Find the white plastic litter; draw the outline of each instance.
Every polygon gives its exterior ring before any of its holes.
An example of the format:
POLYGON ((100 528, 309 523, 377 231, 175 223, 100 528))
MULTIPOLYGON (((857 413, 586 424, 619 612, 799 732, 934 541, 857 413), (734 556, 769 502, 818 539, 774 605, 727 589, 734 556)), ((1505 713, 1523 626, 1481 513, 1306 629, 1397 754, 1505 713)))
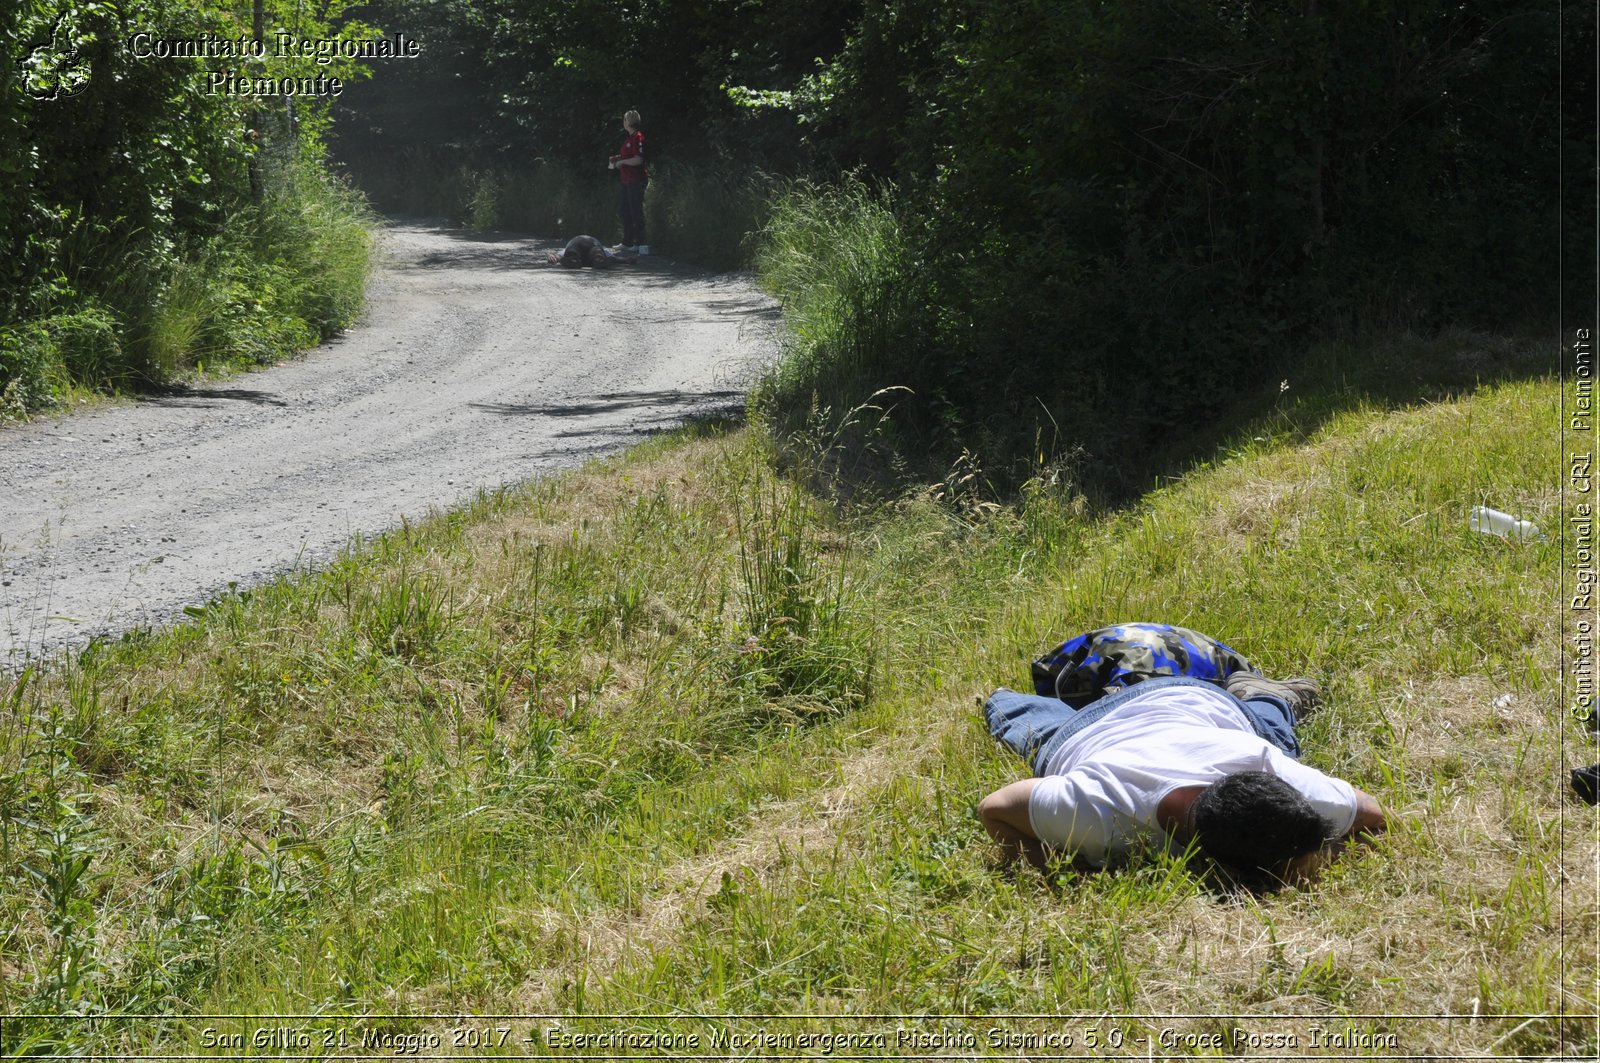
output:
POLYGON ((1520 520, 1509 514, 1480 505, 1473 508, 1469 516, 1469 528, 1478 532, 1518 541, 1542 540, 1546 537, 1539 528, 1530 521, 1520 520))

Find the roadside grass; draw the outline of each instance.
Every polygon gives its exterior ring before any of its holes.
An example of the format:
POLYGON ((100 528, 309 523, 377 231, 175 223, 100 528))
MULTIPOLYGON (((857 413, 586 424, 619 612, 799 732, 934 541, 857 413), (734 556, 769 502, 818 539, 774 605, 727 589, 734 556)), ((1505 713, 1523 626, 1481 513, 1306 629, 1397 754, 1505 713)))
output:
MULTIPOLYGON (((785 355, 752 396, 752 405, 780 438, 794 441, 824 478, 836 479, 843 465, 852 466, 848 479, 860 480, 867 469, 879 480, 887 456, 878 452, 879 436, 890 435, 895 458, 905 462, 904 450, 927 450, 926 425, 910 423, 904 411, 885 416, 917 395, 937 392, 938 360, 925 356, 931 331, 917 302, 920 284, 902 224, 890 208, 888 195, 853 180, 829 189, 803 181, 791 181, 772 197, 753 264, 764 288, 784 301, 785 355)), ((899 479, 912 479, 928 470, 919 467, 899 479)))
POLYGON ((6 1021, 7 1051, 210 1051, 203 1026, 249 1038, 262 1020, 118 1020, 123 1013, 290 1014, 400 1016, 344 1024, 370 1038, 441 1034, 445 1051, 523 1053, 544 1023, 520 1022, 511 1041, 452 1045, 446 1013, 561 1013, 567 1033, 884 1032, 900 1055, 951 1050, 894 1035, 972 1037, 979 1053, 1019 1054, 989 1038, 1068 1030, 1079 1052, 1170 1031, 1166 1054, 1217 1054, 1207 1037, 1291 1037, 1393 1034, 1401 1054, 1593 1052, 1597 832, 1593 812, 1565 797, 1564 766, 1593 758, 1559 704, 1559 431, 1555 383, 1536 379, 1393 411, 1305 394, 1218 448, 1213 461, 1119 512, 1093 512, 1059 478, 1042 475, 1006 508, 930 490, 876 510, 840 515, 776 472, 775 443, 760 429, 691 429, 575 474, 509 491, 357 545, 325 571, 215 600, 183 627, 103 645, 0 686, 0 1011, 86 1015, 6 1021), (974 700, 996 685, 1025 686, 1029 658, 1079 630, 1130 618, 1181 622, 1240 646, 1268 672, 1317 675, 1328 704, 1308 725, 1308 760, 1374 793, 1395 816, 1386 840, 1337 864, 1315 888, 1247 898, 1221 891, 1196 863, 1154 857, 1105 875, 1000 867, 972 812, 979 797, 1024 770, 987 738, 974 700), (1512 543, 1468 532, 1465 512, 1480 501, 1531 518, 1553 534, 1547 542, 1512 543), (705 1020, 726 1013, 841 1016, 827 1019, 705 1020))
POLYGON ((16 321, 0 323, 0 423, 78 403, 95 394, 114 394, 166 384, 192 374, 227 372, 268 364, 316 345, 350 323, 361 311, 372 256, 371 215, 358 193, 305 165, 285 166, 261 204, 239 208, 225 233, 177 247, 167 240, 154 250, 124 233, 82 222, 60 240, 59 268, 71 294, 42 300, 16 321))
MULTIPOLYGON (((1593 758, 1557 704, 1561 663, 1556 542, 1511 544, 1467 531, 1466 509, 1485 501, 1559 530, 1556 389, 1543 382, 1508 385, 1472 398, 1388 414, 1370 408, 1335 416, 1309 445, 1293 448, 1249 436, 1220 462, 1099 523, 1065 553, 1048 522, 1003 549, 1039 575, 950 661, 955 687, 890 694, 882 713, 908 721, 898 769, 829 821, 836 845, 770 871, 735 877, 666 940, 589 996, 596 1011, 1144 1015, 1180 1017, 1120 1023, 1127 1040, 1171 1030, 1175 1048, 1217 1035, 1296 1036, 1298 1047, 1340 1048, 1327 1034, 1395 1035, 1398 1053, 1593 1051, 1596 830, 1592 811, 1564 796, 1565 763, 1593 758), (1329 705, 1308 724, 1310 761, 1369 789, 1397 816, 1394 830, 1374 852, 1343 861, 1314 890, 1222 900, 1192 871, 1160 858, 1117 874, 997 875, 970 811, 976 798, 1020 771, 986 739, 969 697, 994 683, 1026 684, 1025 660, 1063 634, 1131 617, 1171 619, 1252 649, 1268 673, 1309 672, 1324 680, 1329 705)), ((912 1031, 970 1033, 982 1047, 991 1019, 905 1022, 912 1031)), ((1020 1020, 1000 1027, 1041 1032, 1061 1025, 1020 1020)))

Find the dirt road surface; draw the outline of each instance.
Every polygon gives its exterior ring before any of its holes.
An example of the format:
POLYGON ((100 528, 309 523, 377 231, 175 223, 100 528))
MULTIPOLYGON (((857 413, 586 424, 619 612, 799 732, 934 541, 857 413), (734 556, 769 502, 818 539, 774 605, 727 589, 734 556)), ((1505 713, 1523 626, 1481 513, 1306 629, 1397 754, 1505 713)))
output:
POLYGON ((558 243, 397 223, 386 229, 384 260, 370 287, 367 314, 350 332, 297 361, 214 384, 0 430, 0 668, 132 627, 164 624, 235 583, 242 587, 327 559, 350 539, 464 501, 478 489, 514 483, 615 450, 695 414, 740 407, 745 389, 774 353, 777 306, 740 275, 706 275, 655 257, 607 273, 546 266, 543 253, 558 243))

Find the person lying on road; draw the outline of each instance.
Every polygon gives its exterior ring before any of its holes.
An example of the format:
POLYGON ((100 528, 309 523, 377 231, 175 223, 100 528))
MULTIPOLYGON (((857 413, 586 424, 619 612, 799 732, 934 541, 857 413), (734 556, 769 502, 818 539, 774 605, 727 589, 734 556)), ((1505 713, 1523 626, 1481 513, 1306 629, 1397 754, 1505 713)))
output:
POLYGON ((598 239, 588 235, 580 235, 571 239, 560 253, 553 250, 547 253, 547 262, 569 268, 579 268, 587 266, 594 268, 608 268, 615 263, 617 257, 604 247, 598 239))

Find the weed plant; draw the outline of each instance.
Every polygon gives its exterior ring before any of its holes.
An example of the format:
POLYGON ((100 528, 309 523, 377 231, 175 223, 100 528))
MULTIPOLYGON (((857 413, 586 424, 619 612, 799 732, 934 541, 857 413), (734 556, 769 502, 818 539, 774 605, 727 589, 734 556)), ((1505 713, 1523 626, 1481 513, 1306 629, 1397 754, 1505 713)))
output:
MULTIPOLYGON (((691 431, 564 478, 501 494, 360 544, 323 572, 216 599, 180 628, 104 644, 0 686, 0 1010, 107 1017, 7 1020, 7 1036, 37 1051, 205 1051, 197 1022, 116 1019, 123 1013, 402 1015, 349 1022, 368 1035, 448 1031, 438 1012, 564 1013, 564 1030, 601 1033, 623 1012, 630 1031, 716 1034, 896 1031, 862 1013, 968 1017, 900 1020, 910 1031, 972 1037, 989 1053, 988 1030, 1037 1035, 1065 1021, 975 1016, 1168 1016, 1091 1022, 1097 1039, 1258 1034, 1395 1036, 1401 1054, 1592 1054, 1597 828, 1593 812, 1561 796, 1565 762, 1593 756, 1558 703, 1558 386, 1539 379, 1400 410, 1290 392, 1273 415, 1218 444, 1212 461, 1122 510, 1098 511, 1048 473, 1003 508, 929 490, 845 520, 775 471, 775 442, 756 432, 691 431), (1198 861, 1151 854, 1110 873, 1002 868, 972 811, 980 796, 1025 770, 988 738, 973 700, 996 685, 1025 685, 1029 659, 1076 631, 1133 618, 1188 624, 1246 650, 1265 671, 1321 678, 1327 703, 1305 730, 1309 761, 1374 793, 1394 816, 1387 839, 1336 864, 1316 887, 1256 897, 1228 894, 1198 861), (1552 531, 1545 542, 1514 543, 1469 532, 1465 512, 1479 502, 1516 512, 1552 531), (836 1015, 753 1024, 731 1014, 836 1015)), ((256 1019, 210 1023, 249 1036, 256 1019)))
POLYGON ((864 412, 885 413, 879 399, 899 400, 936 387, 936 369, 918 342, 917 282, 901 226, 886 196, 852 180, 834 188, 795 181, 775 197, 756 247, 755 266, 763 286, 783 299, 787 337, 784 357, 761 386, 753 404, 781 437, 797 437, 807 442, 805 458, 827 469, 829 451, 848 453, 865 449, 873 432, 892 426, 904 452, 917 424, 861 416, 864 412))

